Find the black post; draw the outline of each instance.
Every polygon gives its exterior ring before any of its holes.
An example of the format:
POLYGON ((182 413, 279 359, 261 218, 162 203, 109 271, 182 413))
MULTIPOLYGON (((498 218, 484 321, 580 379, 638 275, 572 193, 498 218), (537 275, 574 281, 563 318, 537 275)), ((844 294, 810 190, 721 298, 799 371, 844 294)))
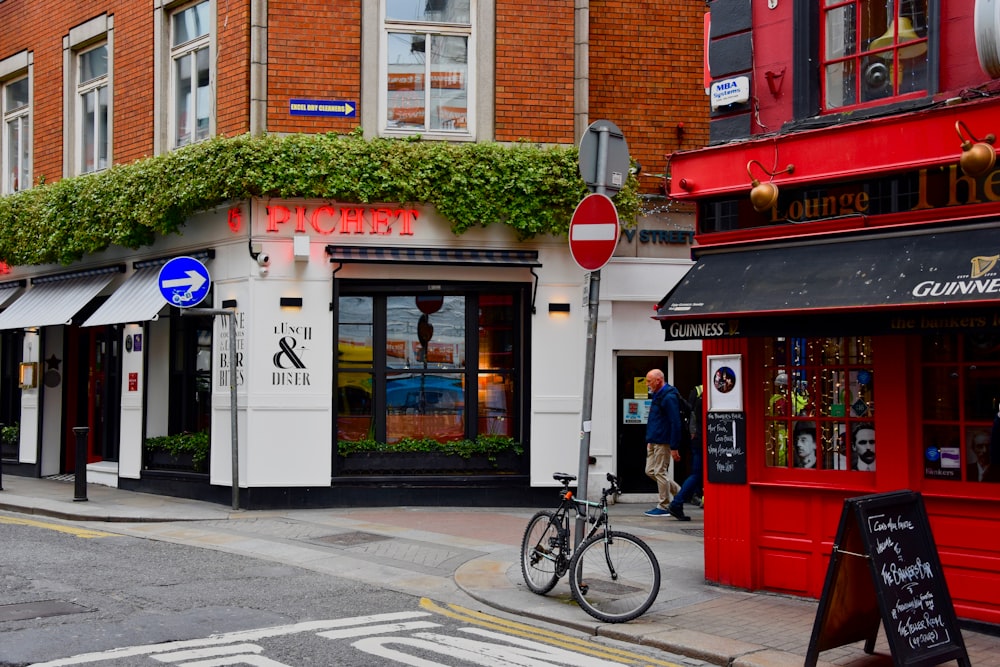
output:
POLYGON ((88 453, 87 450, 87 436, 89 431, 89 427, 73 427, 73 431, 76 439, 75 460, 75 486, 74 501, 87 501, 87 475, 86 470, 88 453))

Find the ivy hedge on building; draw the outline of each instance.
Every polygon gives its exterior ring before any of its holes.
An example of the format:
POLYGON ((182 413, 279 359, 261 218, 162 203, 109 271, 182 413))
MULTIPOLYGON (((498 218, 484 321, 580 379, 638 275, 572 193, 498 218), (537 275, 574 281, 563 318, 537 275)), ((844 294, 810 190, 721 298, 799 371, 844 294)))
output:
MULTIPOLYGON (((511 227, 522 241, 541 234, 566 235, 575 206, 589 192, 578 171, 578 150, 574 147, 541 147, 535 144, 457 143, 423 141, 416 139, 365 139, 359 130, 347 135, 312 134, 218 137, 164 154, 114 166, 99 173, 69 178, 46 184, 42 175, 38 186, 0 199, 0 258, 11 265, 68 264, 113 245, 135 249, 151 244, 155 237, 181 233, 188 216, 231 201, 259 197, 323 199, 348 203, 396 202, 406 204, 431 204, 447 219, 456 236, 473 227, 503 224, 511 227)), ((640 208, 636 179, 632 176, 614 199, 623 224, 632 225, 640 208)))

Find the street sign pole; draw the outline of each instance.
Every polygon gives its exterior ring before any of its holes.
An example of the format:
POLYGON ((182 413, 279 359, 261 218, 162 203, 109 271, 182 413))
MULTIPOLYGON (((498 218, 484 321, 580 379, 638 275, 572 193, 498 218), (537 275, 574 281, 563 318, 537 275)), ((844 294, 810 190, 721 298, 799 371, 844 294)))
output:
POLYGON ((238 405, 236 377, 237 371, 236 340, 235 311, 226 309, 196 308, 181 309, 181 315, 202 315, 223 316, 228 320, 229 336, 229 366, 231 433, 232 483, 232 509, 238 511, 239 507, 238 424, 238 405))
MULTIPOLYGON (((577 495, 583 499, 587 499, 592 421, 593 393, 598 315, 599 307, 600 269, 590 271, 589 278, 585 371, 581 423, 577 495)), ((606 183, 607 151, 609 128, 601 127, 598 134, 596 194, 607 195, 606 183)), ((579 546, 585 533, 587 516, 577 515, 574 545, 579 546)))

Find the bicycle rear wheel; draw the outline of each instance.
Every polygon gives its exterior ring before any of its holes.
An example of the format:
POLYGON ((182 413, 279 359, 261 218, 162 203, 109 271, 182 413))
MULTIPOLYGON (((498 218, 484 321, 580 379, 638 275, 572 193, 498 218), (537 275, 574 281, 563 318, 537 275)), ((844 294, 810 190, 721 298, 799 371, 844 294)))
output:
POLYGON ((521 567, 524 580, 531 591, 537 594, 544 595, 554 587, 562 573, 560 565, 563 559, 561 540, 559 536, 559 527, 555 519, 555 512, 544 510, 536 513, 529 522, 524 534, 521 547, 521 567))
POLYGON ((656 558, 649 547, 640 539, 630 534, 617 531, 608 531, 606 541, 605 534, 597 534, 582 543, 577 550, 570 567, 570 585, 573 596, 581 607, 591 616, 609 623, 619 623, 637 618, 649 608, 658 595, 660 583, 660 569, 656 558))

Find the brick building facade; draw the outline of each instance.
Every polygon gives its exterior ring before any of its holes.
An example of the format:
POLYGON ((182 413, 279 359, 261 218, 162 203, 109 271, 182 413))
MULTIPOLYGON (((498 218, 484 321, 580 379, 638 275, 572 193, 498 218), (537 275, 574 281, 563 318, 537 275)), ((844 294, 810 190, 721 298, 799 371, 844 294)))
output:
MULTIPOLYGON (((491 219, 458 236, 435 207, 417 202, 324 199, 271 192, 213 202, 179 220, 181 235, 136 231, 135 247, 89 239, 74 227, 114 230, 115 223, 82 193, 125 169, 227 139, 340 135, 471 145, 576 147, 592 120, 612 119, 626 136, 644 203, 637 225, 626 229, 604 274, 592 474, 618 469, 633 492, 649 490, 626 442, 640 436, 621 416, 623 399, 637 400, 634 379, 656 364, 686 389, 698 382, 699 346, 662 344, 648 308, 665 282, 677 281, 690 264, 691 208, 667 204, 661 187, 667 154, 708 141, 700 58, 703 8, 650 2, 530 3, 514 0, 200 0, 176 2, 5 0, 0 3, 0 70, 3 219, 8 227, 31 227, 21 208, 52 195, 54 183, 81 203, 69 231, 35 232, 45 249, 33 255, 8 229, 1 324, 4 369, 0 423, 20 425, 19 440, 4 445, 5 471, 44 476, 74 469, 72 425, 89 425, 88 468, 96 479, 119 486, 219 498, 236 481, 247 504, 394 501, 378 494, 377 475, 348 472, 337 444, 349 435, 390 441, 446 433, 448 438, 508 437, 524 445, 528 454, 503 475, 480 470, 470 477, 436 470, 432 483, 489 503, 485 489, 513 494, 550 485, 553 467, 578 456, 586 308, 578 305, 586 281, 560 235, 524 239, 491 219), (203 306, 235 309, 241 346, 237 406, 229 400, 226 323, 209 315, 185 318, 154 294, 167 283, 153 269, 184 253, 210 264, 212 290, 203 306), (211 452, 206 471, 173 473, 151 463, 142 443, 188 431, 210 431, 211 452), (389 317, 398 299, 445 293, 431 370, 431 348, 389 317), (61 322, 39 318, 30 309, 52 312, 63 297, 70 302, 61 322), (368 337, 351 334, 347 317, 371 318, 368 337), (308 434, 300 448, 285 442, 295 428, 308 434), (229 442, 238 442, 239 468, 230 470, 229 442), (62 233, 75 236, 66 255, 57 252, 62 233), (20 383, 28 369, 43 381, 20 383), (344 361, 359 349, 364 361, 344 361), (338 225, 352 237, 331 236, 338 225)), ((143 200, 150 218, 173 215, 185 202, 143 200)), ((142 179, 112 194, 121 203, 143 190, 142 179)), ((175 197, 200 196, 210 176, 175 197)), ((237 182, 231 157, 216 168, 237 182)), ((302 163, 310 178, 329 167, 302 163)))

